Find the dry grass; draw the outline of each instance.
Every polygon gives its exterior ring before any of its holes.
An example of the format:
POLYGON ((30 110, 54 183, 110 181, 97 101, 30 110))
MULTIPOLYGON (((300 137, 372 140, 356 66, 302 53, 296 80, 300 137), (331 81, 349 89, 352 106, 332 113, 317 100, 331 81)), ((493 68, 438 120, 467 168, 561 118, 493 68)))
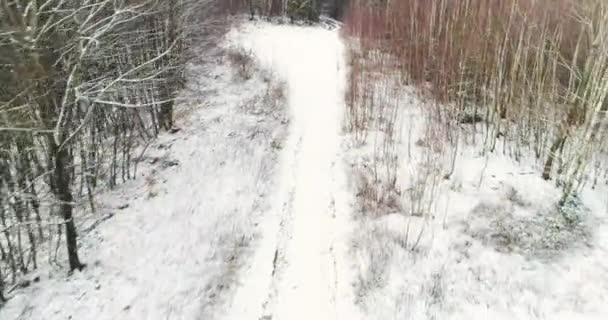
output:
POLYGON ((228 60, 235 69, 239 78, 243 81, 249 80, 253 77, 256 67, 253 53, 244 49, 240 48, 238 49, 232 49, 227 52, 227 56, 228 60))
MULTIPOLYGON (((608 134, 606 128, 608 103, 608 2, 601 0, 471 0, 455 1, 401 0, 373 6, 355 5, 346 13, 344 35, 355 39, 362 56, 391 57, 376 65, 377 72, 387 73, 396 68, 401 72, 403 83, 416 85, 438 104, 431 110, 433 118, 447 128, 446 139, 453 144, 464 138, 486 151, 500 151, 519 159, 525 154, 534 154, 546 180, 554 178, 564 187, 565 198, 584 183, 588 163, 601 151, 608 134), (463 137, 456 133, 463 124, 473 128, 463 137)), ((368 97, 354 95, 351 89, 350 100, 358 99, 362 105, 368 97)), ((355 126, 366 125, 360 121, 354 121, 355 126)))
POLYGON ((350 70, 350 86, 347 93, 346 104, 348 109, 346 120, 346 129, 350 133, 354 143, 365 155, 359 162, 359 193, 360 205, 364 212, 370 212, 379 215, 401 210, 400 199, 401 193, 397 185, 397 180, 400 164, 396 141, 399 135, 399 98, 395 91, 398 86, 398 80, 383 76, 379 77, 374 72, 374 62, 379 60, 372 56, 359 56, 357 51, 354 47, 351 51, 350 70))

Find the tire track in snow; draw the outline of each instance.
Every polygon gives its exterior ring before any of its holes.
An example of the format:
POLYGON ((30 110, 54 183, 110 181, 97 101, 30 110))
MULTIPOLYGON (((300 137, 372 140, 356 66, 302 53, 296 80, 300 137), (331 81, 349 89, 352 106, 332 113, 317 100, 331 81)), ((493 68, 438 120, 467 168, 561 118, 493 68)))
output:
POLYGON ((230 319, 297 320, 356 319, 350 309, 354 300, 350 295, 350 287, 344 253, 347 248, 342 225, 349 211, 341 146, 341 132, 344 109, 344 83, 346 78, 342 43, 336 30, 287 26, 264 25, 251 25, 240 35, 243 39, 237 40, 247 49, 252 50, 264 65, 275 69, 286 80, 288 87, 288 102, 291 113, 290 132, 283 153, 282 165, 283 171, 281 187, 277 194, 275 215, 267 221, 268 228, 264 234, 267 238, 253 264, 259 266, 249 270, 240 293, 234 301, 230 319))
POLYGON ((339 156, 340 146, 340 133, 343 109, 340 103, 343 92, 339 90, 339 83, 343 81, 336 69, 341 58, 338 54, 341 45, 337 33, 317 28, 286 28, 280 43, 274 44, 280 52, 278 64, 283 66, 289 87, 288 100, 292 115, 291 137, 302 141, 299 150, 285 150, 285 152, 297 153, 296 161, 290 171, 294 173, 294 189, 292 233, 286 248, 286 264, 277 284, 276 306, 272 313, 272 320, 337 319, 335 265, 332 247, 334 239, 333 231, 332 204, 335 201, 332 178, 340 168, 333 165, 339 156))

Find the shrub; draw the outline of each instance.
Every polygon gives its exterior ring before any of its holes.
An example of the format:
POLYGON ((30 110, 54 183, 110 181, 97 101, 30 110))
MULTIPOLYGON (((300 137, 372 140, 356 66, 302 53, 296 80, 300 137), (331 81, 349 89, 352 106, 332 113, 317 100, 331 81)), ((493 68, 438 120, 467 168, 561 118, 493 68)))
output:
POLYGON ((252 52, 241 49, 233 49, 228 52, 227 56, 229 61, 235 68, 240 79, 244 81, 251 79, 253 75, 255 68, 255 64, 254 57, 252 52))
POLYGON ((290 17, 292 21, 297 20, 317 21, 319 19, 321 4, 329 0, 226 0, 223 4, 223 10, 232 14, 243 12, 248 12, 252 20, 256 14, 260 16, 270 17, 273 16, 283 16, 290 17))
POLYGON ((287 5, 287 14, 291 20, 302 20, 317 21, 319 17, 319 2, 315 0, 288 0, 287 5))
MULTIPOLYGON (((430 1, 424 0, 376 1, 355 1, 346 14, 344 32, 346 36, 357 37, 364 50, 386 52, 395 60, 406 82, 428 88, 427 93, 439 103, 434 110, 437 119, 456 128, 458 120, 468 116, 484 120, 481 125, 484 133, 482 146, 484 150, 495 151, 498 137, 504 137, 503 152, 518 156, 527 150, 531 151, 543 166, 543 177, 548 180, 558 175, 564 186, 565 194, 573 192, 580 183, 587 164, 606 138, 606 130, 598 130, 602 121, 605 125, 608 95, 608 3, 604 0, 464 0, 460 1, 442 0, 430 1)), ((472 121, 474 142, 479 123, 472 121)))

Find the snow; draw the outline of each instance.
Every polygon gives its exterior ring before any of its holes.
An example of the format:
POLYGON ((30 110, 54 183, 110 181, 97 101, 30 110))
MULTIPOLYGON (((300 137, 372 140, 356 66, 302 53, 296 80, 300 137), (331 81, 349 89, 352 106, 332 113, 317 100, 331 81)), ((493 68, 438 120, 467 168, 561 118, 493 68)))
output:
MULTIPOLYGON (((80 254, 88 266, 83 271, 66 278, 66 265, 41 272, 41 281, 22 291, 16 293, 0 311, 0 319, 214 319, 234 292, 238 270, 253 253, 261 237, 257 226, 270 209, 270 195, 276 191, 279 146, 284 140, 288 121, 283 100, 276 99, 273 92, 280 83, 266 80, 272 78, 267 72, 258 70, 250 80, 241 81, 223 54, 207 53, 205 64, 191 66, 192 78, 184 96, 203 98, 205 102, 179 106, 177 124, 183 129, 174 135, 164 134, 150 147, 140 168, 141 177, 99 197, 101 211, 94 218, 113 213, 112 217, 88 234, 82 234, 80 254), (127 203, 129 208, 119 211, 114 208, 127 203)), ((78 221, 88 218, 81 214, 78 221)))
POLYGON ((178 109, 179 133, 162 135, 149 149, 140 167, 141 177, 99 197, 101 213, 79 212, 79 231, 98 221, 104 221, 81 237, 81 254, 88 267, 82 271, 65 277, 65 267, 49 267, 38 272, 42 280, 12 294, 10 301, 0 309, 0 319, 223 319, 227 320, 370 319, 608 319, 608 187, 585 188, 580 196, 580 221, 569 224, 555 206, 561 191, 552 183, 541 179, 538 164, 525 158, 520 163, 498 152, 483 155, 467 142, 459 145, 455 170, 448 180, 442 177, 449 166, 450 147, 436 149, 433 143, 442 129, 433 127, 427 116, 428 103, 412 89, 386 75, 373 75, 379 82, 370 85, 386 114, 393 114, 396 120, 395 136, 386 135, 385 117, 371 118, 368 139, 363 143, 349 131, 344 97, 348 72, 345 44, 333 22, 320 26, 277 25, 259 21, 242 24, 230 32, 222 46, 227 51, 252 54, 251 77, 240 74, 241 67, 221 53, 206 55, 204 63, 190 66, 192 76, 184 95, 197 100, 178 109), (397 177, 393 187, 388 178, 393 169, 397 177), (369 205, 372 198, 382 200, 380 206, 369 205), (387 139, 396 139, 393 147, 387 148, 387 139))
MULTIPOLYGON (((541 169, 535 159, 522 158, 520 163, 498 151, 482 156, 478 147, 464 142, 459 145, 455 170, 449 179, 442 178, 449 168, 451 148, 440 144, 436 134, 441 131, 426 116, 431 105, 414 88, 401 85, 388 74, 373 75, 376 82, 369 83, 367 89, 375 92, 376 105, 383 106, 387 114, 396 109, 395 147, 386 149, 385 119, 371 115, 367 142, 360 144, 355 142, 347 155, 359 200, 357 208, 358 226, 355 232, 353 249, 358 269, 356 298, 367 319, 608 319, 608 258, 606 185, 593 190, 587 187, 581 196, 580 222, 568 224, 556 206, 562 192, 554 183, 541 179, 541 169), (374 185, 383 195, 388 194, 386 168, 390 167, 392 159, 396 159, 397 181, 394 193, 386 197, 377 209, 370 205, 366 194, 374 185), (399 90, 390 91, 395 84, 402 86, 399 90), (422 205, 414 204, 422 198, 422 205), (430 199, 430 207, 425 204, 430 199)), ((355 141, 355 134, 351 131, 351 140, 355 141)))
POLYGON ((279 26, 258 22, 232 31, 223 46, 233 57, 213 56, 205 64, 191 66, 193 76, 184 95, 202 102, 184 105, 178 122, 183 129, 175 135, 163 135, 149 150, 141 170, 145 178, 129 183, 101 197, 104 209, 130 205, 82 237, 81 256, 90 264, 85 270, 68 277, 57 277, 59 270, 49 270, 40 283, 17 293, 2 310, 2 318, 54 319, 77 318, 112 319, 331 319, 358 319, 352 288, 352 264, 349 258, 352 198, 345 174, 342 129, 346 72, 342 42, 332 23, 322 27, 279 26), (255 55, 260 68, 250 80, 247 61, 247 54, 255 55), (287 101, 277 101, 275 86, 284 82, 287 101))
MULTIPOLYGON (((233 305, 233 313, 226 319, 264 318, 271 319, 356 319, 349 276, 349 264, 344 262, 347 257, 350 198, 347 192, 343 157, 341 132, 344 109, 344 83, 346 79, 346 69, 344 63, 344 48, 337 32, 319 27, 300 27, 257 24, 239 32, 237 41, 253 52, 266 67, 276 71, 288 84, 288 102, 291 113, 290 131, 283 154, 281 192, 275 203, 275 211, 286 234, 275 240, 277 258, 274 266, 268 266, 265 275, 276 278, 268 281, 269 294, 263 303, 256 299, 255 290, 260 290, 260 271, 250 272, 250 279, 237 296, 233 305)), ((270 248, 264 251, 255 261, 270 261, 270 248)))

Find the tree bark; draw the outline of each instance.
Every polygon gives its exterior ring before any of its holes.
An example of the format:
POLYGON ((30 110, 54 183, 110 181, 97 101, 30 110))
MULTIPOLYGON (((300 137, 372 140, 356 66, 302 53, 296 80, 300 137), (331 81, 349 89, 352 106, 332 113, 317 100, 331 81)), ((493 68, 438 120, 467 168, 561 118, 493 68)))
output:
MULTIPOLYGON (((160 124, 163 130, 170 130, 173 126, 173 101, 166 101, 161 104, 160 109, 160 124)), ((171 97, 173 94, 169 88, 165 88, 166 92, 162 96, 167 98, 171 97)), ((168 85, 170 84, 165 84, 168 85)))
POLYGON ((59 207, 59 212, 65 224, 66 236, 66 242, 70 271, 81 270, 85 267, 80 261, 78 254, 77 239, 77 233, 73 217, 73 196, 71 191, 70 180, 68 169, 69 159, 69 152, 66 147, 61 148, 50 138, 50 148, 54 161, 54 170, 53 170, 55 194, 60 202, 59 207))
POLYGON ((550 180, 554 162, 557 152, 564 144, 566 140, 567 136, 565 134, 561 134, 554 142, 551 146, 549 152, 547 160, 545 163, 542 175, 543 180, 550 180))
POLYGON ((176 61, 179 58, 181 47, 178 43, 178 17, 179 4, 177 0, 170 0, 168 6, 168 22, 166 28, 167 40, 165 43, 169 46, 174 46, 172 49, 170 54, 168 54, 162 59, 163 63, 162 67, 169 68, 166 75, 167 81, 161 85, 163 86, 160 92, 162 92, 161 99, 163 101, 160 106, 160 113, 159 117, 161 127, 165 130, 170 130, 173 126, 173 112, 176 83, 182 81, 179 78, 179 73, 174 69, 176 61))
POLYGON ((1 265, 0 266, 0 304, 5 302, 7 301, 5 297, 4 296, 4 291, 5 287, 4 280, 4 274, 3 276, 1 265))

